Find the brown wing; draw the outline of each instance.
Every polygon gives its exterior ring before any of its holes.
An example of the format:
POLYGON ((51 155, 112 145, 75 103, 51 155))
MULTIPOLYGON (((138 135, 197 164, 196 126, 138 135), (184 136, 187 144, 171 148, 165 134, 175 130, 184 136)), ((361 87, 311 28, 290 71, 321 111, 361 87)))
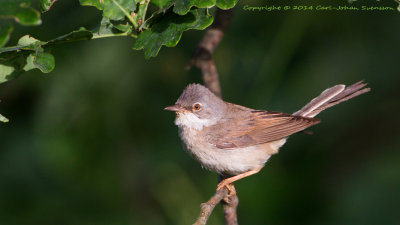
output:
MULTIPOLYGON (((218 129, 220 135, 209 137, 209 141, 214 144, 219 148, 225 149, 250 146, 278 140, 286 137, 292 134, 303 130, 310 126, 319 123, 320 119, 309 118, 276 112, 253 110, 251 111, 247 111, 246 115, 242 116, 240 120, 228 119, 225 123, 213 128, 214 129, 218 129)), ((217 132, 211 132, 215 134, 217 132)))

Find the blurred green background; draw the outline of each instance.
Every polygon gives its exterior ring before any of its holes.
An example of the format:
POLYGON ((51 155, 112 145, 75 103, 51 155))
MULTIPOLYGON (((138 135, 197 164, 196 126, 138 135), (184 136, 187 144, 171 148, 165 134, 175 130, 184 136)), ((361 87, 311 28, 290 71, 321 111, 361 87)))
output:
MULTIPOLYGON (((206 201, 215 192, 217 176, 205 170, 184 151, 174 124, 174 114, 162 110, 165 106, 173 104, 188 83, 202 82, 200 72, 194 69, 189 71, 183 70, 204 31, 186 31, 177 47, 162 49, 158 57, 144 61, 143 52, 130 50, 134 42, 128 38, 105 39, 59 45, 51 49, 56 59, 56 68, 50 75, 31 70, 15 80, 0 84, 0 112, 12 121, 0 125, 0 224, 179 224, 190 224, 198 217, 200 203, 206 201)), ((277 225, 302 224, 400 224, 400 121, 398 117, 400 93, 399 49, 400 45, 399 12, 378 11, 360 12, 252 12, 243 10, 243 5, 264 6, 265 1, 241 1, 235 9, 232 23, 215 54, 224 100, 250 107, 290 113, 296 111, 326 88, 339 83, 350 84, 365 79, 373 91, 327 110, 319 115, 323 123, 309 129, 314 135, 297 134, 291 137, 279 154, 272 157, 260 173, 237 182, 236 186, 240 200, 238 215, 240 224, 273 224, 277 225)), ((95 8, 79 6, 78 1, 57 1, 51 11, 42 15, 43 23, 40 27, 16 26, 9 45, 15 44, 20 35, 29 34, 42 40, 48 40, 81 27, 94 28, 102 16, 95 8)), ((222 212, 219 205, 212 215, 209 224, 223 224, 222 212)), ((393 1, 381 3, 397 7, 393 1)))

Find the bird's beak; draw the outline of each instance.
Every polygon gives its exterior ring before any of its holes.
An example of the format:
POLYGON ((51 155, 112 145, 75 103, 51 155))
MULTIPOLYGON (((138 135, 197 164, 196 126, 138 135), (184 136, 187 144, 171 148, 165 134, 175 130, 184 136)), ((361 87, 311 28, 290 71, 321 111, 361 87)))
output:
POLYGON ((169 106, 168 106, 163 109, 165 110, 177 112, 184 110, 185 109, 181 106, 177 104, 169 106))

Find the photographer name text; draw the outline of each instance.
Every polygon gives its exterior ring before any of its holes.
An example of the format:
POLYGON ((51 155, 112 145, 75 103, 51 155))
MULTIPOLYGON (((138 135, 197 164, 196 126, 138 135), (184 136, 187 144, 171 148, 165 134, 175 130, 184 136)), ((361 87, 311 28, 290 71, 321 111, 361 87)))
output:
POLYGON ((273 5, 257 6, 253 6, 245 5, 242 10, 259 12, 262 11, 286 11, 290 10, 295 11, 305 11, 309 10, 324 11, 395 11, 396 9, 392 7, 384 6, 352 6, 344 5, 340 6, 322 5, 318 5, 314 6, 310 5, 287 5, 281 6, 273 5))

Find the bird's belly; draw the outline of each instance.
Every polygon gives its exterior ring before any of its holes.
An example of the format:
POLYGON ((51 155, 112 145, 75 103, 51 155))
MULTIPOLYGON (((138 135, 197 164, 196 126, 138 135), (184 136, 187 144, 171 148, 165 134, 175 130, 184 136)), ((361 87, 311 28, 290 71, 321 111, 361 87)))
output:
POLYGON ((278 149, 285 143, 285 139, 253 146, 243 148, 229 149, 220 149, 204 140, 197 135, 198 130, 190 129, 181 129, 181 137, 185 144, 188 151, 195 159, 199 161, 202 167, 220 174, 235 175, 254 169, 262 168, 272 154, 277 153, 278 149))

